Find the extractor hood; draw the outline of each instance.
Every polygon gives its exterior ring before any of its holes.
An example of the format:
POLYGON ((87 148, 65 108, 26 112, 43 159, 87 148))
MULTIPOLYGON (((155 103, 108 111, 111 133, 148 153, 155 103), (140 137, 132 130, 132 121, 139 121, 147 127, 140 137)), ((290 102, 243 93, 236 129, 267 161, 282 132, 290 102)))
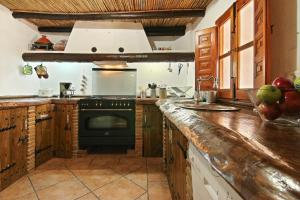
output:
POLYGON ((77 21, 74 26, 69 38, 65 51, 67 53, 98 53, 109 54, 132 53, 149 53, 153 51, 148 40, 145 32, 141 23, 129 22, 124 22, 82 21, 77 21))

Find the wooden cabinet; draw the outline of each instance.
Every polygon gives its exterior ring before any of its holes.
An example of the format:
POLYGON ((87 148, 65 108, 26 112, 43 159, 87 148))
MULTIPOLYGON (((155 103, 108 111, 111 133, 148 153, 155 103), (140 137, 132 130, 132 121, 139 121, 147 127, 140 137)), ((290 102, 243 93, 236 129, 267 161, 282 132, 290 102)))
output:
POLYGON ((161 157, 162 155, 162 140, 163 142, 162 133, 162 115, 159 109, 156 105, 144 105, 143 108, 143 127, 142 125, 143 131, 143 155, 146 157, 161 157))
POLYGON ((55 138, 54 142, 55 150, 54 152, 56 157, 64 157, 68 158, 72 157, 72 131, 73 133, 72 126, 72 121, 73 105, 68 105, 60 104, 62 105, 57 104, 55 108, 55 131, 54 138, 55 138))
POLYGON ((23 176, 27 172, 26 167, 26 158, 28 138, 27 127, 27 108, 17 108, 15 109, 0 110, 0 172, 0 190, 5 188, 19 178, 23 176))
POLYGON ((35 161, 37 167, 38 166, 43 163, 52 158, 53 154, 53 113, 51 104, 47 104, 45 105, 41 105, 36 107, 36 136, 35 138, 36 144, 35 153, 36 157, 35 161))
MULTIPOLYGON (((196 34, 195 60, 195 76, 196 80, 201 76, 212 76, 216 77, 217 53, 217 29, 216 27, 212 27, 204 30, 197 31, 196 34)), ((205 81, 201 83, 201 90, 208 90, 213 89, 213 80, 211 81, 205 81)), ((196 82, 196 88, 197 86, 197 80, 196 82)))
POLYGON ((173 200, 186 200, 186 183, 187 155, 187 150, 188 142, 185 136, 172 124, 166 119, 166 134, 165 143, 166 141, 165 148, 166 146, 165 153, 165 159, 167 175, 170 188, 172 195, 173 200))

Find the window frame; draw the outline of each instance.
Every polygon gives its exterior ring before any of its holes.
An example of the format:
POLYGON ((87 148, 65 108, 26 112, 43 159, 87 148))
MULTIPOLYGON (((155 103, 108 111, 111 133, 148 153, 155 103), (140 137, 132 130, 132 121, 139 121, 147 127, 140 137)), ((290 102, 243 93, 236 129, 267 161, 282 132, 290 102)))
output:
POLYGON ((229 56, 230 56, 230 88, 228 89, 219 89, 221 88, 220 86, 221 82, 219 81, 219 83, 218 96, 224 98, 230 98, 233 96, 233 92, 232 88, 233 84, 232 76, 234 63, 233 56, 233 47, 235 46, 234 42, 235 20, 235 4, 234 2, 233 6, 228 9, 216 22, 216 24, 218 32, 218 62, 217 60, 218 66, 218 70, 217 68, 218 74, 218 79, 220 80, 221 75, 220 68, 220 61, 225 58, 229 56), (230 46, 230 50, 222 55, 221 56, 220 50, 223 38, 222 39, 222 34, 220 34, 222 25, 223 25, 229 20, 231 20, 231 31, 230 46))
MULTIPOLYGON (((231 85, 230 89, 220 89, 221 83, 219 80, 219 85, 218 96, 221 98, 229 98, 241 100, 250 100, 247 94, 247 90, 253 88, 245 88, 239 89, 240 77, 240 60, 239 55, 240 57, 240 52, 249 48, 253 48, 253 73, 254 88, 257 88, 255 69, 256 65, 255 60, 255 53, 256 49, 255 48, 256 40, 255 36, 256 10, 256 6, 257 0, 238 0, 216 21, 216 25, 218 29, 218 40, 219 44, 218 53, 218 77, 220 81, 222 76, 220 69, 220 65, 221 61, 224 57, 224 55, 220 55, 220 48, 222 45, 222 34, 220 34, 221 28, 224 23, 229 19, 231 19, 231 26, 232 30, 231 35, 231 49, 230 53, 231 59, 231 75, 230 79, 231 79, 230 85, 231 85), (249 2, 253 1, 254 6, 253 21, 253 39, 252 41, 242 45, 240 45, 239 29, 240 21, 239 13, 249 2)), ((268 73, 264 75, 267 77, 268 73)), ((267 64, 266 68, 269 66, 267 64)))

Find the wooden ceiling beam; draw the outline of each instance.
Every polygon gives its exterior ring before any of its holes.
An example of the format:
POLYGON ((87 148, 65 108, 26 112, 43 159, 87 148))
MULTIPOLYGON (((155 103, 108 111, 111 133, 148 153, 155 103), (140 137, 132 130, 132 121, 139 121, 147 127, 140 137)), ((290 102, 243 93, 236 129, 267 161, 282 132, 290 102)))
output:
POLYGON ((14 18, 33 19, 61 20, 81 20, 85 21, 94 20, 134 20, 143 19, 176 18, 201 17, 204 17, 205 13, 205 9, 178 9, 174 10, 165 10, 149 11, 121 12, 99 13, 85 14, 79 13, 81 14, 58 13, 48 13, 26 12, 13 12, 12 15, 14 18))
MULTIPOLYGON (((152 27, 144 27, 144 29, 146 33, 147 36, 181 36, 185 35, 186 26, 172 26, 168 27, 160 26, 154 26, 152 27)), ((64 33, 68 33, 72 31, 73 27, 48 27, 44 26, 46 27, 38 27, 39 32, 64 33)))

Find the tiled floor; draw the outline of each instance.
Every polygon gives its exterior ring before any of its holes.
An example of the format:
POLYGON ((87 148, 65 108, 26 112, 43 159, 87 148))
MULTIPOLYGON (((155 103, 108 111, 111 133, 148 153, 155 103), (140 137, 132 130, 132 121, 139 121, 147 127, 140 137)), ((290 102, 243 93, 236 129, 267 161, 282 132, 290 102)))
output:
POLYGON ((72 159, 61 159, 55 158, 40 166, 33 172, 22 178, 12 185, 0 193, 0 200, 92 200, 167 200, 171 200, 171 197, 166 177, 162 169, 162 160, 157 158, 139 158, 122 155, 88 155, 82 158, 72 159))

